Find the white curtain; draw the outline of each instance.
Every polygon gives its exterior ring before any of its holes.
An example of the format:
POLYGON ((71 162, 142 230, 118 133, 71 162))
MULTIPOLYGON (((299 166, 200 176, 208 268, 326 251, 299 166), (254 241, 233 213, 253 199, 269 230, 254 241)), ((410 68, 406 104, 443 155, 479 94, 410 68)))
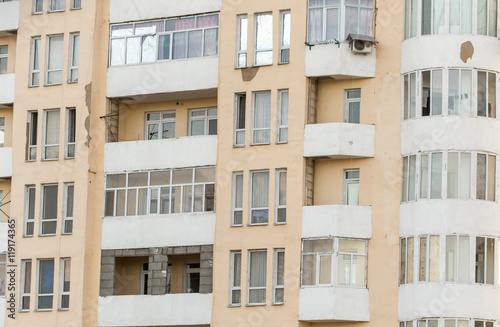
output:
POLYGON ((46 132, 45 144, 51 145, 58 144, 59 142, 59 126, 60 128, 59 121, 60 114, 59 110, 53 110, 51 111, 47 111, 46 114, 46 119, 45 134, 46 132))
POLYGON ((422 155, 421 157, 421 161, 420 188, 421 186, 420 193, 420 197, 423 198, 428 198, 428 181, 429 175, 428 162, 429 160, 428 155, 422 155))
POLYGON ((477 0, 477 34, 486 35, 487 35, 488 11, 487 13, 487 0, 477 0))
POLYGON ((212 29, 208 29, 204 30, 204 48, 203 55, 206 56, 213 56, 218 54, 218 28, 214 28, 212 29))
POLYGON ((141 57, 141 37, 133 37, 131 38, 127 38, 126 57, 126 63, 129 64, 133 64, 140 63, 141 57))
POLYGON ((256 48, 257 50, 268 49, 272 49, 273 45, 273 29, 272 14, 258 14, 257 17, 257 33, 256 48))
POLYGON ((472 0, 462 0, 462 20, 461 33, 464 34, 472 34, 472 0))
POLYGON ((203 28, 215 26, 218 26, 218 15, 216 14, 212 15, 208 15, 202 16, 197 17, 197 21, 196 26, 198 28, 203 28))
POLYGON ((453 0, 455 1, 450 1, 449 6, 449 32, 452 33, 456 33, 454 34, 460 33, 460 7, 461 5, 460 0, 453 0))
POLYGON ((187 32, 176 32, 178 33, 173 33, 173 51, 172 59, 181 59, 186 58, 187 54, 186 52, 187 38, 187 32))
POLYGON ((459 113, 460 96, 459 93, 459 80, 460 82, 459 76, 460 71, 456 69, 449 69, 448 98, 448 115, 458 115, 459 113))
POLYGON ((358 33, 362 35, 367 35, 371 36, 373 35, 372 28, 373 24, 372 21, 373 9, 361 8, 360 11, 360 18, 359 29, 358 33))
POLYGON ((115 40, 111 40, 111 48, 112 46, 111 55, 111 66, 120 65, 124 65, 125 63, 125 45, 126 39, 113 39, 115 40))
POLYGON ((323 17, 323 9, 319 8, 315 8, 317 9, 309 9, 309 16, 308 41, 311 42, 316 42, 321 41, 323 40, 322 31, 323 21, 322 23, 323 17))
POLYGON ((158 55, 158 60, 170 59, 170 42, 171 36, 172 35, 169 34, 165 35, 161 35, 159 36, 158 55))
POLYGON ((188 58, 192 58, 201 57, 202 55, 202 39, 203 35, 202 30, 197 30, 193 31, 189 31, 188 34, 188 58))
POLYGON ((344 39, 347 38, 348 34, 352 33, 354 34, 358 34, 358 23, 359 25, 358 8, 356 7, 345 7, 345 28, 344 39))
POLYGON ((265 302, 266 289, 265 288, 266 284, 267 256, 267 252, 263 251, 257 251, 253 252, 250 252, 250 256, 249 287, 252 288, 256 287, 264 289, 249 289, 249 303, 260 303, 265 302))
POLYGON ((461 80, 460 103, 460 114, 464 116, 470 116, 472 107, 472 70, 461 70, 461 80))
POLYGON ((338 7, 334 8, 331 8, 327 9, 326 26, 326 40, 340 39, 339 38, 339 26, 340 28, 339 19, 339 13, 340 11, 338 7))
MULTIPOLYGON (((435 34, 439 34, 444 33, 444 19, 445 5, 445 1, 443 0, 434 0, 433 17, 433 33, 435 34)), ((456 1, 458 0, 453 0, 456 1)))
POLYGON ((431 158, 431 198, 441 198, 441 193, 442 185, 441 187, 442 175, 442 152, 438 152, 436 153, 432 153, 431 158))
POLYGON ((488 11, 488 20, 489 30, 488 35, 491 36, 497 36, 497 0, 489 0, 488 11))
POLYGON ((460 165, 459 180, 459 184, 458 195, 460 199, 470 199, 471 175, 471 153, 460 153, 460 165))
POLYGON ((259 129, 254 131, 254 143, 265 143, 269 142, 270 138, 270 116, 271 96, 271 92, 261 92, 259 93, 255 93, 254 114, 254 120, 253 124, 255 129, 259 129))
POLYGON ((261 172, 252 172, 252 208, 267 208, 269 199, 269 171, 265 171, 261 172))

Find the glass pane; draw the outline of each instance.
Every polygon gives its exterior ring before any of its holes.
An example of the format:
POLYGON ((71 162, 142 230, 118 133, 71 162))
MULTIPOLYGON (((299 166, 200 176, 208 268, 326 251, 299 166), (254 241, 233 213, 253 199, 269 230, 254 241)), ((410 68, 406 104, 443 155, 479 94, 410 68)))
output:
POLYGON ((57 219, 57 205, 58 189, 58 185, 52 185, 48 186, 43 186, 43 213, 42 220, 51 219, 57 219))
POLYGON ((402 202, 406 202, 408 199, 408 167, 409 157, 403 157, 403 163, 402 182, 402 202))
POLYGON ((457 264, 456 260, 457 260, 457 235, 447 235, 446 238, 446 281, 451 282, 456 282, 457 280, 456 276, 457 264))
POLYGON ((204 189, 204 185, 195 185, 194 190, 194 212, 202 212, 204 208, 203 205, 203 199, 204 201, 203 195, 204 189))
POLYGON ((256 65, 268 65, 272 64, 272 58, 273 52, 271 51, 258 51, 260 52, 256 52, 256 65))
POLYGON ((197 168, 195 171, 195 183, 215 182, 215 168, 197 168))
POLYGON ((338 276, 337 281, 338 285, 349 286, 351 285, 351 273, 352 275, 351 266, 351 255, 338 255, 338 276))
POLYGON ((458 185, 459 177, 458 179, 459 161, 459 154, 456 152, 448 152, 448 160, 447 169, 448 167, 447 176, 447 198, 458 198, 458 185))
POLYGON ((205 135, 205 120, 192 120, 191 123, 191 136, 204 135, 205 135))
POLYGON ((330 40, 339 39, 339 24, 339 8, 329 8, 326 12, 326 40, 330 40))
POLYGON ((181 59, 186 58, 187 54, 187 32, 179 32, 177 33, 173 33, 173 53, 172 58, 175 59, 181 59))
POLYGON ((407 258, 407 283, 413 283, 413 277, 414 257, 414 238, 412 237, 407 239, 407 249, 408 253, 407 258))
POLYGON ((245 16, 243 19, 243 16, 240 20, 240 23, 239 48, 240 51, 246 51, 247 49, 247 19, 245 16))
POLYGON ((422 29, 421 33, 422 35, 431 34, 431 19, 432 13, 431 15, 432 9, 432 0, 422 0, 422 29))
POLYGON ((116 216, 125 216, 125 199, 126 191, 124 190, 119 190, 115 192, 117 192, 116 201, 116 216))
POLYGON ((158 196, 159 190, 157 189, 151 189, 150 192, 150 214, 157 214, 158 212, 158 196))
POLYGON ((488 26, 489 24, 488 35, 491 36, 497 36, 497 0, 489 0, 488 5, 488 26))
POLYGON ((162 214, 166 214, 170 213, 169 208, 170 210, 170 187, 162 187, 160 191, 160 213, 162 214))
POLYGON ((456 69, 449 69, 449 73, 448 104, 448 115, 458 115, 459 113, 460 102, 462 101, 459 94, 459 79, 460 71, 456 69))
POLYGON ((494 73, 488 73, 488 117, 496 118, 496 74, 494 73))
POLYGON ((147 201, 148 189, 144 188, 142 188, 138 190, 138 208, 137 214, 140 215, 146 215, 147 213, 147 201))
POLYGON ((142 53, 141 62, 145 63, 148 62, 153 62, 155 61, 156 53, 156 43, 155 36, 150 35, 148 36, 143 36, 141 41, 142 43, 142 53))
MULTIPOLYGON (((39 294, 49 294, 53 293, 54 271, 54 260, 39 260, 39 286, 38 288, 39 294)), ((50 304, 52 301, 50 298, 50 304)))
POLYGON ((349 182, 347 185, 347 205, 352 205, 356 206, 359 205, 359 182, 349 182))
POLYGON ((486 284, 494 284, 495 262, 495 239, 491 238, 487 238, 487 242, 486 247, 487 245, 486 254, 486 284))
POLYGON ((129 189, 127 193, 127 216, 132 216, 136 215, 137 195, 137 190, 135 189, 129 189))
POLYGON ((458 282, 465 283, 469 282, 470 253, 469 251, 470 247, 469 242, 469 236, 459 236, 458 255, 458 282))
POLYGON ((146 172, 142 173, 129 173, 128 176, 128 187, 148 186, 148 174, 149 173, 146 172))
POLYGON ((487 188, 488 192, 487 199, 489 201, 495 201, 496 176, 496 156, 488 155, 488 171, 487 175, 488 183, 487 188))
POLYGON ((435 282, 439 281, 439 236, 430 236, 429 255, 429 281, 431 282, 435 282))
POLYGON ((208 212, 210 211, 214 211, 215 207, 215 184, 206 184, 205 187, 205 208, 204 210, 208 212))
POLYGON ((304 240, 303 243, 303 252, 306 253, 310 253, 333 252, 333 240, 331 239, 319 239, 317 240, 304 240))
POLYGON ((183 188, 183 207, 182 212, 187 213, 192 212, 193 196, 193 186, 191 185, 184 185, 183 188))
POLYGON ((478 71, 478 75, 477 98, 477 116, 486 117, 487 111, 486 104, 487 98, 486 100, 487 95, 486 90, 487 80, 487 76, 486 72, 482 71, 478 71))
POLYGON ((317 9, 309 9, 308 30, 308 41, 311 42, 316 42, 324 40, 322 29, 323 29, 323 9, 319 8, 317 9))
POLYGON ((151 186, 160 185, 166 185, 170 184, 170 171, 159 171, 157 172, 151 172, 150 175, 150 184, 151 186))
POLYGON ((460 33, 460 1, 450 1, 449 16, 449 32, 457 34, 460 33))
POLYGON ((216 28, 214 29, 208 29, 204 31, 204 43, 203 55, 206 56, 213 56, 218 54, 218 29, 216 28))
POLYGON ((422 116, 430 116, 431 98, 430 90, 431 86, 431 72, 429 71, 423 71, 421 77, 422 75, 422 116))
POLYGON ((485 200, 486 198, 486 161, 487 155, 485 154, 477 154, 477 166, 476 183, 477 181, 476 188, 476 199, 480 199, 485 200))
POLYGON ((273 45, 273 32, 272 34, 273 29, 272 14, 260 14, 256 16, 256 21, 257 27, 256 48, 257 50, 268 49, 272 49, 273 45))
POLYGON ((181 186, 174 186, 176 187, 172 187, 171 198, 171 202, 170 200, 171 206, 170 213, 180 213, 181 211, 181 186))
POLYGON ((400 284, 406 284, 406 278, 407 252, 407 240, 403 237, 400 241, 400 284))
MULTIPOLYGON (((433 71, 432 72, 432 115, 441 115, 442 113, 442 86, 443 82, 442 75, 442 70, 435 70, 433 71)), ((441 0, 439 1, 443 1, 445 0, 441 0)))
POLYGON ((316 255, 303 255, 303 262, 302 281, 302 285, 316 285, 316 255))
POLYGON ((191 169, 178 169, 172 171, 173 175, 172 180, 172 184, 181 184, 192 183, 193 181, 193 170, 191 169))
POLYGON ((195 30, 197 31, 192 31, 188 32, 188 58, 202 57, 202 30, 195 30))
POLYGON ((267 253, 264 251, 257 251, 255 252, 250 252, 249 273, 249 287, 266 287, 266 275, 267 253))
POLYGON ((421 239, 420 237, 420 245, 419 250, 420 254, 419 263, 419 281, 426 281, 427 279, 427 239, 426 237, 422 237, 421 239))
POLYGON ((432 163, 431 168, 431 198, 441 198, 442 180, 442 152, 432 153, 431 158, 432 163))
POLYGON ((157 38, 159 38, 158 45, 158 60, 163 60, 170 59, 170 34, 166 34, 168 35, 161 35, 157 38))
POLYGON ((114 200, 115 192, 113 191, 106 191, 105 216, 113 216, 114 214, 114 200))
POLYGON ((321 255, 320 258, 319 279, 319 284, 329 284, 331 283, 332 263, 332 256, 330 255, 321 255))
POLYGON ((444 33, 444 20, 445 4, 445 0, 433 0, 434 8, 433 7, 433 12, 434 34, 439 34, 444 33))
POLYGON ((132 38, 127 38, 126 57, 126 63, 129 64, 133 64, 140 63, 141 61, 141 37, 134 37, 132 38))

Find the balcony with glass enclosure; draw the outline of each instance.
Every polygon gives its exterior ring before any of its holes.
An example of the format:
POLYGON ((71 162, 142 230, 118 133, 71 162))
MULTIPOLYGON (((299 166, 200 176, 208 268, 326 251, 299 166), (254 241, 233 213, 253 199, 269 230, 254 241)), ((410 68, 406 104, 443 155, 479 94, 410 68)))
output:
POLYGON ((218 77, 218 57, 219 13, 213 13, 173 18, 143 21, 121 24, 111 24, 110 29, 110 60, 107 75, 107 98, 124 98, 138 102, 148 102, 178 100, 215 97, 217 93, 218 77))
POLYGON ((19 27, 19 1, 2 1, 0 4, 0 37, 9 36, 15 35, 19 27))

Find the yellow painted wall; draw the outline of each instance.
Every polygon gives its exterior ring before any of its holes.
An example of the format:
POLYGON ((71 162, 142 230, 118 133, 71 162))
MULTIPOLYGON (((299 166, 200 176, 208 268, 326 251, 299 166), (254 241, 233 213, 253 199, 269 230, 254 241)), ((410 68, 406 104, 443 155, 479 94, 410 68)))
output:
POLYGON ((16 57, 16 44, 17 38, 14 36, 8 36, 4 37, 0 37, 0 46, 4 46, 7 45, 8 47, 8 61, 7 72, 8 74, 15 73, 16 57))
POLYGON ((190 263, 199 262, 200 258, 200 254, 194 254, 190 255, 168 255, 168 262, 172 264, 171 289, 171 293, 174 294, 179 293, 183 293, 184 278, 184 274, 185 264, 190 263))
POLYGON ((149 257, 116 257, 115 260, 115 274, 114 295, 136 295, 140 294, 141 278, 142 267, 143 263, 149 262, 149 257))

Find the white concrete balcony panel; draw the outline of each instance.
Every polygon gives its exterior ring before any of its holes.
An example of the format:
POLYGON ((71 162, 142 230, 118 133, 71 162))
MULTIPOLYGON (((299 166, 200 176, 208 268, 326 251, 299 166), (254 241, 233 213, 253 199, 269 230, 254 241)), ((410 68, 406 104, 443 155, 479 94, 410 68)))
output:
POLYGON ((411 154, 423 151, 448 150, 479 151, 484 151, 496 153, 500 153, 500 142, 498 142, 498 135, 500 131, 500 121, 492 118, 478 117, 474 118, 457 116, 447 116, 445 117, 428 117, 406 120, 402 122, 401 135, 401 151, 403 155, 411 154))
POLYGON ((117 66, 109 67, 107 73, 107 86, 106 93, 108 98, 131 98, 137 102, 156 102, 198 98, 217 97, 218 77, 218 56, 208 57, 165 61, 143 64, 117 66))
POLYGON ((353 157, 362 158, 370 158, 375 156, 375 125, 343 123, 326 123, 324 124, 309 124, 305 126, 304 147, 304 157, 320 158, 325 157, 333 159, 345 159, 353 157))
POLYGON ((150 0, 146 1, 142 0, 110 0, 110 23, 114 23, 146 20, 151 19, 190 15, 211 12, 220 11, 222 6, 222 0, 205 0, 201 1, 197 0, 171 0, 167 1, 163 0, 150 0))
POLYGON ((465 317, 483 319, 500 319, 500 289, 491 285, 457 284, 423 283, 412 284, 404 285, 399 288, 398 313, 398 320, 403 321, 417 319, 424 317, 437 317, 448 318, 465 317))
POLYGON ((202 294, 193 293, 189 294, 144 295, 100 297, 98 305, 98 327, 110 327, 118 326, 122 327, 131 326, 171 326, 194 325, 209 325, 211 321, 212 303, 212 294, 202 294))
POLYGON ((299 321, 321 322, 334 321, 353 321, 366 322, 370 321, 369 302, 369 293, 368 289, 364 288, 336 287, 308 287, 300 289, 299 298, 299 321))
POLYGON ((496 54, 500 52, 500 43, 497 38, 488 36, 478 35, 440 34, 438 35, 427 35, 408 39, 403 42, 402 51, 401 73, 405 73, 416 70, 440 67, 459 67, 483 69, 489 70, 500 71, 500 62, 497 58, 496 54), (462 61, 462 56, 466 61, 462 61))
POLYGON ((172 168, 177 168, 215 165, 217 153, 217 136, 190 136, 171 139, 119 142, 105 144, 105 148, 104 169, 105 173, 138 170, 146 170, 172 168))
POLYGON ((482 235, 500 237, 500 204, 496 202, 480 200, 437 199, 439 200, 423 200, 416 202, 411 202, 400 204, 400 236, 411 236, 423 234, 463 234, 482 235))
POLYGON ((6 222, 0 222, 0 253, 2 252, 6 252, 8 247, 8 223, 6 222))
MULTIPOLYGON (((0 105, 10 104, 14 103, 15 87, 15 74, 3 74, 1 75, 0 76, 0 105)), ((1 7, 2 3, 0 3, 1 7)))
POLYGON ((10 147, 0 147, 0 178, 11 178, 12 176, 12 148, 10 147))
POLYGON ((368 239, 372 237, 371 215, 372 211, 370 206, 331 205, 321 205, 317 206, 303 206, 302 233, 302 238, 321 237, 328 237, 330 236, 359 238, 368 239))
POLYGON ((348 43, 341 43, 340 46, 331 42, 330 44, 317 44, 311 47, 305 46, 305 77, 330 77, 336 79, 369 78, 375 77, 376 67, 376 50, 373 46, 372 52, 367 54, 354 54, 350 49, 348 43))
POLYGON ((102 225, 102 236, 101 249, 128 249, 172 246, 180 246, 203 245, 214 244, 215 223, 216 219, 215 213, 211 212, 204 213, 179 214, 161 215, 156 215, 129 217, 104 217, 102 225))
POLYGON ((8 32, 16 32, 19 28, 19 1, 12 1, 8 2, 0 2, 0 37, 8 36, 13 34, 8 32))

